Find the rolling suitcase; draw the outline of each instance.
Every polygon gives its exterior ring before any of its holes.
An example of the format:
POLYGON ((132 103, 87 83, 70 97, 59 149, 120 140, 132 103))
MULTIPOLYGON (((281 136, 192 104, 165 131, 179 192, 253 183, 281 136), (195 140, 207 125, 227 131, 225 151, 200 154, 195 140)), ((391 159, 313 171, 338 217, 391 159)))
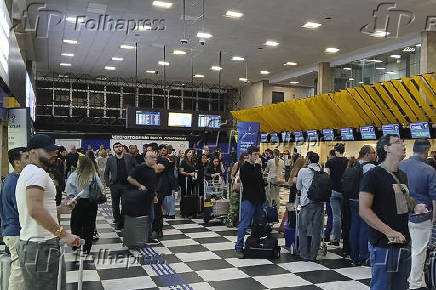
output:
POLYGON ((185 182, 186 194, 185 196, 182 196, 181 207, 181 212, 182 216, 187 217, 191 216, 195 218, 198 212, 198 209, 199 199, 198 195, 194 194, 194 190, 195 189, 191 188, 191 192, 188 192, 188 178, 185 178, 185 182))
POLYGON ((148 216, 135 217, 131 217, 126 215, 124 218, 123 241, 123 243, 126 247, 131 248, 141 247, 145 246, 145 245, 148 240, 148 216))
POLYGON ((12 263, 10 255, 6 253, 2 253, 1 255, 0 253, 0 289, 8 289, 10 272, 11 272, 11 263, 12 263))

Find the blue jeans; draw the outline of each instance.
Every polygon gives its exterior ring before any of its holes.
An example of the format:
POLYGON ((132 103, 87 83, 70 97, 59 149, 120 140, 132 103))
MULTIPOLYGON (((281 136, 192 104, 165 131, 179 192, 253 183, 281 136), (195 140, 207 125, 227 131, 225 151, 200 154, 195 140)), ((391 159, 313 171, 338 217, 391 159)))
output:
POLYGON ((166 214, 170 216, 174 216, 175 214, 175 201, 174 192, 172 192, 172 194, 168 196, 165 196, 164 201, 164 205, 166 214))
POLYGON ((238 226, 238 232, 237 241, 235 247, 235 251, 242 252, 244 247, 244 239, 246 231, 251 225, 253 220, 258 221, 265 221, 266 219, 265 209, 267 205, 266 201, 262 204, 257 206, 253 205, 250 201, 244 200, 241 204, 241 219, 238 226))
POLYGON ((330 238, 330 234, 332 230, 333 216, 332 209, 329 201, 328 203, 327 201, 326 206, 327 220, 326 227, 324 233, 324 237, 326 238, 330 238))
POLYGON ((368 243, 368 225, 364 221, 359 215, 359 202, 357 201, 350 200, 349 204, 351 215, 351 226, 349 235, 350 251, 350 256, 353 263, 362 263, 369 258, 368 243))
POLYGON ((375 247, 368 243, 369 253, 370 251, 371 273, 372 276, 370 286, 370 290, 406 290, 406 284, 411 268, 411 257, 410 246, 382 248, 380 247, 375 247))
POLYGON ((332 209, 333 217, 333 238, 332 242, 340 242, 341 234, 341 220, 342 212, 343 194, 334 190, 332 190, 332 196, 331 194, 330 204, 332 209))
POLYGON ((153 228, 154 214, 154 204, 153 200, 152 200, 149 206, 148 213, 149 218, 148 219, 148 239, 152 239, 153 228))

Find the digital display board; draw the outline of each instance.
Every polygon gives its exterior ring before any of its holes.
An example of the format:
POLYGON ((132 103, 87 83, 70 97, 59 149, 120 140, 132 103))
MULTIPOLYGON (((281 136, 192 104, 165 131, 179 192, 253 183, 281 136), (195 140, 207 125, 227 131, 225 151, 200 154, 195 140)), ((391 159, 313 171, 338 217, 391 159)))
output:
POLYGON ((307 131, 308 141, 318 141, 318 134, 317 130, 309 130, 307 131))
POLYGON ((261 134, 261 138, 260 142, 264 143, 268 142, 268 134, 263 133, 261 134))
POLYGON ((279 143, 279 138, 277 133, 270 133, 270 142, 273 143, 279 143))
POLYGON ((324 141, 334 141, 334 137, 335 138, 333 129, 323 129, 322 132, 324 139, 324 141))
POLYGON ((208 128, 220 128, 221 124, 221 116, 219 115, 211 115, 199 114, 198 117, 198 127, 201 128, 207 127, 208 128))
POLYGON ((161 124, 161 114, 160 112, 146 111, 136 111, 135 116, 136 114, 135 123, 138 126, 160 126, 161 124))
POLYGON ((342 141, 352 141, 354 140, 353 129, 351 128, 342 128, 340 129, 341 137, 342 141))
POLYGON ((281 133, 282 137, 282 141, 286 143, 286 142, 290 142, 291 140, 291 136, 290 132, 283 132, 281 133))
POLYGON ((363 140, 375 140, 377 139, 375 130, 374 126, 366 126, 364 127, 360 127, 360 131, 362 139, 363 140))
POLYGON ((176 127, 191 128, 192 126, 192 114, 188 113, 181 113, 169 112, 168 117, 168 126, 171 127, 176 127))
POLYGON ((302 132, 301 131, 297 131, 293 133, 294 137, 294 141, 297 142, 304 142, 304 137, 302 132))
POLYGON ((410 129, 411 137, 414 139, 421 139, 419 138, 426 139, 431 138, 429 126, 428 122, 420 122, 418 123, 410 123, 410 129))
POLYGON ((399 125, 397 124, 390 124, 386 125, 383 125, 382 127, 383 135, 392 134, 396 135, 400 135, 399 129, 399 125))

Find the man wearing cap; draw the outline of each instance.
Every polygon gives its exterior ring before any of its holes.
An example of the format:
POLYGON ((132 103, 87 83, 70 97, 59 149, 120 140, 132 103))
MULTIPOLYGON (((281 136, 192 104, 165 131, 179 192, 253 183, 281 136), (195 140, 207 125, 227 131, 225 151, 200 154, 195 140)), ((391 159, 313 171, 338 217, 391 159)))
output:
MULTIPOLYGON (((25 284, 25 289, 56 289, 61 255, 60 248, 60 241, 71 247, 80 247, 80 238, 66 231, 57 221, 58 214, 71 212, 75 205, 75 201, 68 205, 68 199, 64 200, 58 208, 55 201, 56 191, 55 185, 49 175, 45 170, 51 166, 55 160, 58 148, 49 136, 42 134, 37 134, 31 138, 27 149, 29 154, 29 164, 23 169, 17 182, 16 191, 16 198, 21 228, 18 246, 18 254, 25 284)), ((62 286, 66 287, 66 271, 65 262, 61 261, 62 286)))

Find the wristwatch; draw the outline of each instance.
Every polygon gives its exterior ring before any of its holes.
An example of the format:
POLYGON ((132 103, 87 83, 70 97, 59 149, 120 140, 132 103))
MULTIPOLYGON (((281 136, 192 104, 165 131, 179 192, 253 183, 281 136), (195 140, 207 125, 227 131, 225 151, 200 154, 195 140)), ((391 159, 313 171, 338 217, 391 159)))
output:
POLYGON ((56 238, 57 237, 60 238, 64 230, 64 229, 61 225, 55 232, 54 234, 56 238))

